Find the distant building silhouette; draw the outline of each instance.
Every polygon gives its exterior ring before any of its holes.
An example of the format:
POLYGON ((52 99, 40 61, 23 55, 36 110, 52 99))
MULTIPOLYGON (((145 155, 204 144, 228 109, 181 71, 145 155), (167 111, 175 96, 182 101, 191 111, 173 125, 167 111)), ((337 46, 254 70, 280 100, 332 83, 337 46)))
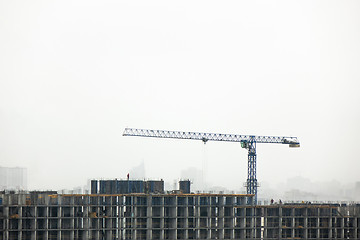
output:
POLYGON ((27 170, 26 168, 16 167, 0 167, 0 190, 26 190, 27 188, 27 170))
POLYGON ((202 171, 194 167, 190 167, 186 169, 181 171, 181 179, 189 179, 192 183, 192 189, 196 191, 205 190, 205 184, 203 180, 202 173, 202 171))
POLYGON ((145 174, 145 165, 143 160, 139 165, 134 167, 129 171, 128 178, 133 179, 144 179, 146 175, 145 174))

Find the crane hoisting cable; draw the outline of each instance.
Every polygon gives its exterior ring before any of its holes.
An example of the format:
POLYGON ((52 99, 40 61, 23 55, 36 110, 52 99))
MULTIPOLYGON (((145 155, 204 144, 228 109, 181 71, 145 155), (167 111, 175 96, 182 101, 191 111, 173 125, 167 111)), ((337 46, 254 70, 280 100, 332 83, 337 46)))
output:
POLYGON ((245 184, 247 190, 247 194, 254 194, 254 203, 258 202, 257 201, 257 190, 258 184, 256 176, 256 143, 271 143, 286 144, 290 147, 300 147, 300 143, 296 137, 272 136, 239 135, 235 134, 206 133, 194 132, 175 131, 157 130, 141 129, 125 128, 123 135, 124 136, 152 137, 157 138, 168 138, 181 139, 200 140, 205 143, 208 141, 217 141, 236 142, 240 142, 242 148, 248 149, 248 173, 247 180, 245 184))

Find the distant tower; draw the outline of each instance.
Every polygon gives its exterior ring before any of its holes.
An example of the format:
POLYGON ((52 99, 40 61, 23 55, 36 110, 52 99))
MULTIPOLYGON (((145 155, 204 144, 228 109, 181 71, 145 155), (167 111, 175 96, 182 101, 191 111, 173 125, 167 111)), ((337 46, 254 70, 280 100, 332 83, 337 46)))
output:
POLYGON ((356 182, 355 185, 355 193, 354 195, 355 199, 353 200, 357 201, 360 201, 360 182, 356 182))
POLYGON ((16 167, 11 168, 9 167, 0 167, 0 190, 26 190, 27 188, 27 170, 26 168, 16 167))

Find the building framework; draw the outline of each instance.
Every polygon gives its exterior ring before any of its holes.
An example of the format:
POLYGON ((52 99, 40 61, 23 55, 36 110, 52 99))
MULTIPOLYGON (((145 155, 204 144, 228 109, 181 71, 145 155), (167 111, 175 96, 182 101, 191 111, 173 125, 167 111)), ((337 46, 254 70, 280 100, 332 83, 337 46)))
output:
POLYGON ((0 197, 0 239, 260 239, 360 239, 360 206, 355 204, 350 205, 330 204, 311 204, 307 203, 293 204, 248 205, 253 195, 233 194, 194 194, 172 193, 165 194, 143 193, 119 194, 63 194, 41 193, 2 193, 0 197))

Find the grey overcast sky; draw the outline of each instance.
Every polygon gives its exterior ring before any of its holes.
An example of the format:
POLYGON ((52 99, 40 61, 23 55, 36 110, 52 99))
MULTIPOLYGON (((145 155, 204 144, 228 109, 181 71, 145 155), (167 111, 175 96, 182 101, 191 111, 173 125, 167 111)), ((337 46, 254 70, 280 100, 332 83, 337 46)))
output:
POLYGON ((201 168, 205 157, 208 182, 234 189, 241 189, 247 173, 247 152, 235 143, 209 142, 206 146, 196 141, 123 137, 122 133, 125 127, 173 130, 300 137, 301 149, 291 149, 286 146, 273 144, 258 144, 258 181, 263 182, 281 182, 291 177, 302 176, 315 181, 337 180, 346 183, 360 181, 360 93, 360 1, 87 1, 5 1, 0 1, 0 166, 9 167, 19 166, 28 168, 28 186, 32 189, 62 189, 85 185, 89 178, 125 178, 130 169, 144 161, 147 178, 162 178, 169 181, 180 177, 181 170, 191 167, 201 168))

